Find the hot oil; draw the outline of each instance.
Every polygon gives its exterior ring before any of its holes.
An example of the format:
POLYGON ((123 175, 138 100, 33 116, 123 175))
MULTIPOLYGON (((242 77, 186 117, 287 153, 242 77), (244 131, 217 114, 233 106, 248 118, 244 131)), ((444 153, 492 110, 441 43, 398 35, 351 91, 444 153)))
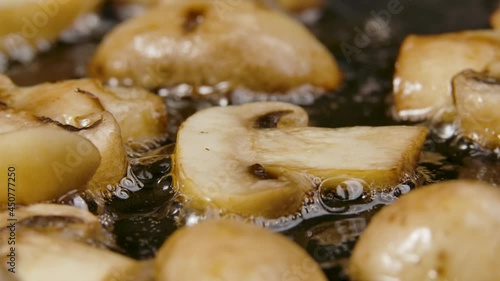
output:
MULTIPOLYGON (((408 34, 415 33, 423 34, 489 27, 487 21, 490 14, 497 5, 496 1, 442 1, 422 0, 403 3, 404 10, 399 14, 393 14, 389 24, 383 31, 387 36, 383 37, 366 31, 367 22, 373 22, 373 13, 386 11, 388 1, 374 1, 360 5, 359 1, 328 1, 322 17, 310 28, 335 56, 344 74, 345 80, 341 89, 318 98, 305 95, 305 101, 290 100, 304 105, 310 116, 311 125, 320 127, 377 126, 401 124, 393 120, 389 113, 391 104, 390 97, 395 62, 401 42, 408 34)), ((314 191, 306 198, 304 208, 296 214, 275 220, 255 218, 254 222, 283 233, 305 248, 321 265, 331 280, 348 280, 342 272, 358 237, 369 223, 372 216, 382 207, 395 201, 402 193, 429 183, 458 178, 479 179, 500 185, 500 162, 497 158, 459 135, 455 122, 427 124, 432 128, 425 145, 425 149, 415 175, 408 175, 405 181, 386 192, 359 192, 354 185, 350 189, 345 183, 339 190, 336 186, 325 193, 314 191)), ((171 147, 162 151, 162 144, 153 144, 133 153, 129 173, 120 186, 105 194, 106 200, 97 201, 89 194, 70 194, 59 201, 87 209, 100 216, 103 225, 116 236, 116 250, 140 259, 152 257, 165 239, 182 224, 192 224, 207 218, 216 218, 222 215, 213 209, 202 214, 186 208, 183 203, 185 199, 174 191, 171 175, 171 147)), ((33 64, 11 66, 7 73, 19 86, 85 76, 86 65, 97 45, 94 41, 84 44, 55 46, 52 50, 38 57, 33 64)), ((175 136, 176 126, 195 111, 206 107, 253 99, 244 93, 233 100, 225 98, 189 100, 181 93, 192 90, 187 84, 177 89, 182 96, 175 98, 166 98, 170 94, 164 90, 158 93, 165 96, 170 112, 169 136, 175 136)), ((214 89, 202 88, 200 92, 214 94, 214 89)), ((219 90, 223 91, 227 85, 219 85, 219 90)), ((234 219, 242 218, 225 214, 234 219)))
MULTIPOLYGON (((473 178, 489 181, 496 184, 500 183, 499 163, 490 153, 461 136, 453 119, 450 122, 439 122, 428 124, 430 131, 415 173, 406 175, 400 183, 383 191, 377 190, 362 180, 341 175, 337 177, 323 180, 317 182, 317 189, 309 193, 305 199, 303 208, 295 214, 271 220, 262 218, 243 218, 233 214, 227 214, 215 208, 208 208, 203 212, 192 210, 185 206, 186 199, 175 191, 175 180, 172 174, 172 154, 175 148, 172 144, 148 150, 151 145, 133 155, 127 179, 133 178, 136 182, 133 188, 121 185, 117 188, 111 198, 106 201, 105 212, 101 217, 112 222, 111 230, 115 235, 120 251, 130 256, 140 259, 152 258, 165 239, 181 226, 195 224, 207 219, 224 219, 247 220, 288 236, 304 248, 314 257, 333 280, 345 278, 343 271, 357 239, 369 223, 372 216, 385 205, 391 204, 401 196, 420 186, 450 179, 463 178, 473 178)), ((186 117, 178 116, 179 120, 186 117)))
MULTIPOLYGON (((176 191, 172 160, 175 147, 172 140, 165 139, 161 141, 133 145, 134 149, 129 149, 130 163, 127 176, 116 186, 112 187, 102 195, 103 202, 91 197, 84 198, 91 211, 99 215, 102 223, 116 238, 116 250, 137 259, 151 259, 163 243, 174 231, 183 226, 195 224, 208 219, 224 219, 247 220, 289 237, 308 251, 310 255, 318 261, 331 280, 341 280, 345 278, 343 271, 358 237, 369 223, 372 216, 384 206, 395 202, 400 196, 424 185, 449 179, 464 178, 476 178, 496 183, 500 183, 499 163, 487 152, 460 135, 453 119, 448 122, 438 122, 427 124, 430 128, 430 133, 425 143, 423 154, 414 174, 405 175, 400 183, 381 191, 362 180, 341 175, 337 177, 316 181, 317 188, 308 194, 304 201, 303 209, 294 214, 276 219, 252 218, 248 219, 213 208, 208 208, 203 212, 191 209, 184 203, 190 199, 184 197, 176 191)), ((206 107, 217 105, 227 105, 228 101, 225 96, 213 97, 209 100, 201 100, 195 101, 166 95, 166 102, 169 107, 173 130, 170 135, 175 136, 175 128, 191 114, 206 107)), ((341 112, 354 103, 361 106, 374 100, 365 94, 359 103, 355 95, 351 101, 340 95, 326 98, 332 104, 336 104, 337 108, 330 108, 329 113, 341 112)), ((317 117, 318 104, 324 104, 324 98, 320 98, 312 105, 306 108, 312 116, 313 122, 320 124, 325 121, 317 117)), ((393 121, 388 119, 378 121, 384 125, 397 124, 393 121)), ((373 122, 367 118, 364 123, 373 122)), ((351 125, 347 122, 343 125, 351 125)))
MULTIPOLYGON (((215 208, 210 208, 202 212, 189 209, 184 202, 189 199, 176 192, 172 158, 175 147, 172 138, 148 143, 134 144, 129 148, 130 163, 127 174, 117 186, 111 186, 102 194, 73 194, 59 201, 88 209, 99 216, 103 226, 115 236, 115 245, 112 249, 134 258, 144 260, 154 257, 158 249, 169 236, 181 226, 195 224, 203 220, 226 218, 238 220, 247 220, 289 237, 309 252, 312 257, 318 261, 331 280, 346 280, 343 270, 357 240, 369 223, 373 215, 384 206, 395 202, 400 196, 424 185, 449 179, 464 178, 480 179, 496 184, 500 183, 500 164, 492 154, 460 135, 455 121, 427 124, 431 129, 425 144, 421 159, 414 174, 405 175, 400 183, 383 191, 373 191, 374 187, 359 179, 343 176, 317 181, 317 189, 306 195, 303 208, 294 214, 276 219, 252 218, 246 219, 233 214, 226 214, 215 208)), ((313 125, 331 127, 357 125, 387 125, 398 124, 385 116, 376 120, 371 119, 377 111, 364 111, 364 106, 369 103, 370 110, 375 110, 372 103, 383 102, 373 98, 371 94, 349 97, 341 94, 319 98, 311 105, 305 107, 311 116, 313 125), (342 114, 352 114, 353 109, 362 115, 356 120, 342 119, 342 114), (331 118, 338 114, 340 118, 331 118)), ((226 105, 230 102, 224 97, 197 101, 165 97, 170 111, 171 128, 170 136, 175 136, 175 128, 191 114, 206 107, 217 105, 226 105)))
MULTIPOLYGON (((448 164, 443 156, 439 156, 434 152, 425 152, 415 174, 405 176, 405 181, 385 191, 376 191, 362 180, 344 176, 332 178, 317 182, 317 189, 309 193, 305 199, 303 208, 295 214, 271 220, 262 218, 245 219, 233 214, 228 214, 213 208, 209 208, 203 212, 192 210, 185 206, 186 199, 176 191, 172 160, 175 144, 167 144, 147 151, 135 152, 131 158, 127 176, 111 192, 103 194, 104 202, 100 207, 88 208, 100 216, 102 223, 115 235, 117 250, 129 256, 139 259, 147 259, 153 257, 166 238, 182 225, 191 225, 207 219, 224 219, 248 220, 271 230, 285 234, 307 249, 321 264, 325 270, 335 270, 340 271, 356 240, 368 223, 371 216, 384 205, 390 204, 412 189, 428 183, 441 180, 447 176, 435 171, 448 164)), ((92 198, 86 197, 87 206, 97 206, 102 204, 92 198)))
MULTIPOLYGON (((175 147, 171 140, 166 140, 138 145, 129 151, 130 163, 127 176, 120 183, 107 193, 103 194, 104 204, 90 209, 100 215, 101 221, 115 236, 117 251, 138 259, 152 258, 165 240, 179 227, 195 224, 208 219, 224 219, 247 220, 289 237, 308 251, 320 264, 333 280, 340 280, 345 278, 343 271, 358 237, 360 236, 374 214, 384 206, 394 202, 401 196, 424 185, 446 180, 459 178, 478 179, 500 185, 500 164, 494 153, 485 150, 461 135, 454 119, 452 119, 447 122, 435 122, 428 124, 430 131, 415 173, 406 175, 400 183, 383 191, 367 184, 364 180, 341 175, 332 178, 316 181, 317 188, 306 195, 303 208, 295 214, 275 219, 253 218, 248 219, 213 208, 208 208, 203 212, 193 210, 185 206, 186 198, 176 192, 175 179, 173 175, 173 155, 175 147)), ((90 206, 102 204, 87 197, 86 202, 90 206)))

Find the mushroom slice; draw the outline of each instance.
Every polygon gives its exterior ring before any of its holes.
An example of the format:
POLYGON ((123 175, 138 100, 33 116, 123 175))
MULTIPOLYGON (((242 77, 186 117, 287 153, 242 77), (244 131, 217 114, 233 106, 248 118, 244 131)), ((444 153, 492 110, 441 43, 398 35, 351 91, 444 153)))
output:
POLYGON ((122 138, 125 143, 133 143, 148 140, 161 138, 165 136, 167 127, 167 108, 161 97, 143 89, 138 88, 110 87, 106 87, 101 91, 97 91, 96 95, 104 106, 106 110, 110 112, 119 124, 121 129, 122 138))
POLYGON ((317 263, 301 248, 283 236, 266 230, 254 225, 233 221, 206 221, 191 227, 185 227, 175 232, 161 247, 155 260, 157 277, 157 281, 198 280, 214 281, 219 280, 262 281, 283 280, 292 280, 299 275, 301 280, 320 281, 327 280, 317 263))
POLYGON ((72 206, 53 204, 35 204, 29 206, 18 208, 14 210, 7 210, 0 213, 0 219, 2 220, 0 224, 2 231, 7 231, 12 218, 16 218, 16 229, 28 229, 37 230, 45 234, 52 234, 57 235, 62 238, 81 241, 104 240, 104 234, 100 223, 98 219, 88 211, 82 210, 72 206))
POLYGON ((103 0, 91 0, 87 1, 73 0, 44 0, 40 1, 26 0, 5 0, 0 2, 0 17, 2 20, 0 27, 0 53, 17 61, 26 62, 31 60, 38 51, 46 49, 48 44, 56 40, 63 31, 68 28, 81 16, 95 10, 103 0))
POLYGON ((444 107, 453 105, 451 86, 451 81, 454 75, 466 69, 481 71, 491 62, 500 58, 500 32, 492 30, 482 30, 480 31, 468 31, 448 34, 419 36, 413 35, 406 38, 402 45, 396 64, 396 72, 394 78, 394 98, 396 114, 396 118, 406 120, 419 120, 431 117, 444 107))
MULTIPOLYGON (((0 134, 14 132, 17 130, 27 129, 35 127, 41 126, 44 124, 40 120, 25 112, 20 112, 12 110, 1 104, 0 105, 0 134)), ((48 126, 51 127, 56 127, 54 126, 48 126)))
POLYGON ((500 227, 500 191, 497 187, 482 183, 470 181, 451 181, 435 184, 412 191, 404 196, 393 205, 387 206, 375 215, 355 246, 348 269, 351 279, 357 281, 380 280, 401 280, 410 281, 433 280, 474 280, 481 281, 496 280, 500 274, 498 263, 500 256, 500 237, 497 232, 500 227))
POLYGON ((499 29, 500 27, 500 8, 498 8, 492 15, 490 19, 491 25, 494 27, 492 28, 499 29))
POLYGON ((1 76, 0 81, 0 100, 12 108, 31 112, 35 115, 48 117, 63 124, 79 127, 86 126, 80 117, 87 115, 100 112, 105 110, 111 112, 122 129, 121 133, 124 142, 135 141, 161 137, 165 134, 167 118, 166 107, 161 98, 143 89, 135 88, 104 87, 99 81, 88 79, 70 80, 53 83, 46 83, 28 87, 17 87, 5 76, 1 76))
MULTIPOLYGON (((84 116, 79 116, 75 119, 84 127, 74 127, 70 125, 63 124, 50 118, 44 117, 40 118, 44 123, 55 124, 61 127, 76 133, 91 141, 94 146, 97 147, 101 157, 101 161, 98 168, 88 185, 95 195, 100 195, 100 191, 110 190, 112 186, 119 183, 126 173, 128 165, 127 155, 122 140, 120 128, 116 121, 110 113, 106 111, 102 111, 98 113, 94 113, 84 116)), ((64 168, 61 172, 65 172, 64 168)))
MULTIPOLYGON (((45 235, 34 231, 25 230, 16 232, 16 245, 13 252, 7 243, 0 244, 0 262, 9 269, 13 269, 19 280, 40 281, 50 280, 53 281, 65 281, 69 279, 76 281, 119 281, 138 280, 128 274, 140 265, 137 261, 110 251, 89 246, 81 243, 52 236, 45 235), (10 255, 16 255, 15 264, 8 264, 11 260, 10 255)), ((5 235, 2 240, 7 241, 5 235)))
POLYGON ((336 129, 306 127, 308 118, 306 113, 300 107, 284 103, 253 103, 240 106, 219 107, 203 110, 188 118, 182 125, 178 134, 175 156, 175 166, 180 190, 192 199, 191 204, 198 209, 211 203, 222 210, 247 216, 279 217, 297 212, 301 206, 306 192, 313 189, 318 180, 326 180, 331 177, 348 176, 359 178, 378 189, 389 188, 402 181, 405 176, 412 173, 418 161, 427 130, 422 127, 359 127, 336 129))
POLYGON ((10 110, 0 110, 0 147, 4 148, 0 150, 0 168, 7 172, 0 174, 0 180, 2 184, 0 196, 0 204, 6 204, 12 200, 20 204, 26 204, 55 199, 71 190, 83 188, 93 176, 100 164, 100 155, 98 150, 89 140, 76 134, 64 130, 56 126, 46 125, 26 115, 16 113, 10 110))
POLYGON ((29 112, 36 116, 43 116, 48 117, 62 124, 69 125, 76 127, 82 127, 77 117, 103 111, 104 109, 97 97, 87 94, 85 90, 81 90, 81 86, 85 85, 85 83, 80 83, 79 80, 73 80, 56 83, 45 83, 30 87, 18 87, 12 83, 8 77, 2 76, 0 92, 0 101, 4 102, 8 107, 15 109, 29 112))
POLYGON ((107 110, 99 113, 95 113, 88 116, 82 116, 82 121, 88 119, 93 125, 82 130, 78 130, 78 134, 90 140, 98 149, 101 155, 101 164, 90 181, 88 186, 94 191, 101 191, 110 190, 109 185, 113 186, 119 183, 126 173, 128 165, 127 155, 122 141, 120 128, 111 114, 107 110))
POLYGON ((0 238, 6 241, 14 241, 0 246, 0 252, 2 256, 2 264, 15 271, 20 280, 67 280, 70 275, 72 280, 100 280, 104 281, 121 280, 132 280, 130 274, 137 274, 140 268, 139 264, 128 258, 97 248, 110 244, 97 218, 89 212, 71 206, 51 204, 36 204, 12 210, 6 210, 0 214, 1 223, 0 238))
POLYGON ((284 93, 305 85, 328 91, 339 86, 341 78, 338 66, 326 48, 305 28, 285 15, 249 1, 241 1, 235 9, 221 10, 211 0, 197 0, 195 1, 177 1, 160 5, 140 16, 123 23, 107 35, 99 47, 92 61, 89 72, 91 76, 104 80, 115 78, 121 81, 132 80, 135 85, 151 89, 188 84, 195 87, 208 86, 214 87, 226 81, 231 89, 242 88, 258 92, 275 93, 284 93))
POLYGON ((0 76, 0 101, 9 107, 19 110, 24 110, 39 117, 47 123, 53 123, 70 130, 77 131, 91 141, 98 148, 102 158, 100 166, 91 181, 90 186, 94 191, 107 189, 108 184, 115 185, 125 176, 128 163, 124 145, 124 140, 130 143, 159 138, 165 135, 167 114, 166 107, 161 98, 145 90, 105 87, 98 81, 87 79, 62 81, 57 83, 47 83, 29 87, 16 87, 6 76, 0 76))
POLYGON ((491 149, 500 148, 500 113, 498 109, 500 108, 500 79, 489 76, 489 75, 467 70, 456 76, 453 80, 453 95, 461 129, 464 135, 480 144, 484 147, 491 149))

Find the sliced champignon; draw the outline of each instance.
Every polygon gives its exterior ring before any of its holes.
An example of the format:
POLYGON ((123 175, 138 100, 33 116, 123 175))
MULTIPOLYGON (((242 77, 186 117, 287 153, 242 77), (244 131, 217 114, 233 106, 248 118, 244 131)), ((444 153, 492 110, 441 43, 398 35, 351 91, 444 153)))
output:
POLYGON ((412 173, 418 161, 427 130, 422 127, 360 127, 333 129, 307 127, 308 117, 304 110, 295 105, 269 102, 270 103, 253 103, 240 106, 219 107, 207 109, 194 114, 183 123, 178 134, 174 163, 180 190, 190 198, 190 202, 196 209, 212 204, 222 210, 246 216, 278 217, 291 214, 299 210, 306 192, 312 190, 315 186, 312 182, 315 177, 325 181, 332 177, 349 176, 361 179, 371 186, 381 189, 392 187, 398 183, 408 174, 412 173))
POLYGON ((452 106, 453 102, 452 98, 451 81, 454 75, 466 69, 481 71, 491 62, 500 58, 500 32, 492 30, 482 30, 478 31, 469 31, 437 35, 430 35, 420 36, 412 35, 406 38, 402 45, 396 64, 396 72, 394 78, 394 99, 397 118, 405 120, 418 120, 431 117, 444 107, 452 106))
MULTIPOLYGON (((117 281, 142 280, 128 274, 131 272, 135 272, 137 267, 141 266, 139 262, 111 251, 93 247, 82 243, 53 236, 43 234, 35 231, 27 230, 18 230, 16 234, 15 254, 17 255, 15 266, 16 276, 19 280, 40 281, 65 281, 69 280, 76 281, 117 281)), ((10 246, 6 243, 0 244, 0 262, 8 267, 9 255, 11 252, 10 246)), ((2 235, 2 240, 7 241, 7 237, 2 235)))
POLYGON ((27 129, 34 127, 42 126, 44 124, 40 120, 25 112, 20 112, 10 109, 6 106, 2 106, 0 109, 0 132, 1 134, 13 132, 17 130, 27 129))
POLYGON ((14 60, 25 62, 30 61, 38 51, 42 51, 46 49, 48 44, 56 40, 66 28, 70 28, 79 17, 94 11, 104 1, 100 0, 79 1, 81 0, 50 1, 46 0, 42 1, 24 0, 5 0, 0 2, 0 17, 2 20, 0 27, 0 53, 14 60))
POLYGON ((89 127, 78 131, 78 134, 90 140, 99 150, 101 157, 101 164, 92 178, 89 183, 89 187, 95 191, 101 190, 106 190, 108 185, 114 185, 119 183, 121 179, 125 176, 128 165, 127 155, 122 141, 120 128, 114 118, 109 112, 104 111, 99 113, 95 113, 88 116, 82 116, 82 120, 86 119, 93 120, 99 125, 89 127))
POLYGON ((161 137, 165 134, 167 118, 166 107, 161 98, 145 90, 137 88, 105 87, 98 81, 87 79, 70 80, 53 83, 46 83, 28 87, 17 87, 5 76, 0 76, 0 100, 12 108, 29 111, 38 116, 48 117, 61 123, 77 127, 85 126, 85 121, 80 117, 93 113, 97 113, 105 110, 110 112, 121 127, 121 134, 124 142, 137 141, 161 137))
POLYGON ((34 115, 48 117, 62 124, 69 125, 76 127, 81 127, 78 117, 105 110, 101 103, 97 97, 89 94, 85 91, 80 91, 77 89, 85 89, 84 84, 80 84, 78 80, 73 80, 56 83, 45 83, 30 87, 17 87, 4 75, 0 81, 0 101, 2 101, 9 107, 17 110, 21 110, 30 112, 34 115))
POLYGON ((9 267, 10 258, 13 254, 16 260, 15 266, 16 276, 21 280, 28 280, 32 281, 41 280, 88 280, 111 281, 124 281, 133 280, 150 281, 154 280, 149 269, 144 268, 144 264, 102 249, 111 244, 108 237, 103 230, 97 217, 86 211, 71 206, 51 204, 36 204, 25 207, 18 208, 14 211, 7 210, 0 213, 1 224, 0 239, 7 241, 15 241, 15 243, 0 245, 1 262, 9 267), (12 227, 12 218, 15 218, 15 231, 12 227))
POLYGON ((183 228, 174 233, 161 247, 155 260, 157 281, 204 280, 208 281, 225 280, 254 281, 294 280, 300 277, 300 280, 320 281, 327 280, 318 264, 301 248, 285 237, 253 225, 234 221, 206 221, 192 227, 183 228))
POLYGON ((139 88, 109 87, 105 87, 105 90, 96 94, 104 106, 106 110, 110 112, 120 125, 122 137, 125 143, 136 142, 140 142, 145 140, 158 139, 165 136, 167 127, 167 108, 161 97, 143 89, 139 88))
POLYGON ((352 281, 385 280, 403 280, 407 281, 438 280, 471 280, 484 281, 497 280, 500 275, 500 236, 498 232, 500 228, 500 191, 497 187, 482 183, 470 181, 451 181, 431 185, 411 192, 392 205, 384 207, 372 220, 356 245, 349 264, 349 273, 352 281))
MULTIPOLYGON (((39 117, 38 119, 47 124, 54 124, 64 129, 78 134, 89 140, 98 149, 101 159, 100 164, 97 170, 89 182, 88 187, 93 191, 95 195, 99 195, 101 191, 109 190, 108 186, 118 184, 125 175, 128 164, 127 155, 122 140, 120 128, 113 116, 108 111, 102 111, 98 113, 94 113, 84 116, 79 116, 76 118, 83 127, 75 127, 71 125, 64 124, 47 117, 39 117)), ((60 166, 59 173, 64 174, 70 170, 68 167, 60 166)))
POLYGON ((0 224, 0 232, 8 232, 10 224, 15 217, 16 221, 16 231, 27 229, 37 231, 46 235, 52 235, 63 239, 67 239, 75 241, 88 242, 100 242, 103 244, 110 244, 107 240, 108 235, 105 235, 98 218, 87 211, 71 206, 55 204, 36 204, 17 208, 15 211, 7 210, 0 213, 0 218, 2 221, 0 224))
POLYGON ((0 180, 2 184, 0 196, 0 204, 7 204, 13 197, 18 204, 26 204, 55 199, 71 190, 84 188, 93 176, 100 165, 101 159, 98 149, 87 139, 74 133, 65 130, 51 124, 45 124, 26 114, 5 110, 0 110, 0 159, 0 168, 5 171, 16 171, 11 173, 0 173, 0 180), (14 195, 9 197, 9 193, 14 195))
POLYGON ((115 185, 125 176, 128 163, 123 141, 133 143, 165 136, 167 118, 166 107, 160 97, 141 89, 104 87, 101 83, 89 79, 71 80, 54 83, 48 83, 27 87, 16 87, 6 76, 0 76, 0 101, 7 107, 26 111, 38 117, 42 122, 55 124, 67 130, 74 131, 88 139, 98 148, 101 156, 101 165, 90 182, 90 187, 95 191, 107 189, 107 185, 115 185))
POLYGON ((260 92, 284 93, 304 85, 310 85, 318 89, 329 90, 339 87, 341 75, 334 59, 325 47, 308 31, 298 23, 282 14, 248 1, 241 1, 236 8, 222 11, 211 0, 194 0, 192 1, 174 1, 158 6, 142 15, 125 22, 108 34, 99 47, 92 61, 89 72, 91 76, 103 80, 115 78, 121 81, 131 79, 134 84, 150 89, 174 86, 187 83, 195 87, 213 86, 227 81, 232 89, 242 88, 260 92))
POLYGON ((500 29, 500 8, 498 8, 492 15, 490 19, 491 25, 496 29, 500 29))
POLYGON ((467 70, 454 77, 453 82, 453 95, 457 114, 459 118, 460 126, 462 133, 467 137, 477 142, 486 148, 493 149, 500 147, 500 79, 485 74, 467 70))

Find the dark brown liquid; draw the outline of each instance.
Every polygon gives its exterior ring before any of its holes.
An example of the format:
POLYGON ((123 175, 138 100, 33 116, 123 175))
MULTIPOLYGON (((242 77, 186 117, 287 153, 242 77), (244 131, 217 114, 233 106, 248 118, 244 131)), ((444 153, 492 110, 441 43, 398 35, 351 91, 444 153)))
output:
MULTIPOLYGON (((404 0, 400 1, 403 8, 399 14, 392 14, 388 26, 369 34, 366 45, 355 45, 360 30, 364 32, 366 23, 373 19, 373 14, 387 9, 388 1, 348 0, 327 1, 323 17, 310 28, 335 55, 345 75, 345 85, 338 91, 319 98, 312 104, 305 107, 310 115, 312 125, 322 127, 341 127, 359 125, 377 126, 398 124, 390 116, 390 95, 395 61, 401 41, 409 33, 439 33, 467 29, 488 28, 487 20, 497 1, 453 0, 404 0)), ((472 144, 453 136, 453 131, 446 127, 434 129, 426 143, 424 154, 415 177, 388 193, 363 194, 359 196, 349 192, 313 194, 301 214, 272 221, 257 221, 292 238, 309 252, 321 265, 331 280, 347 280, 341 270, 347 262, 356 240, 368 223, 373 214, 383 206, 394 201, 401 193, 425 184, 448 179, 465 178, 479 179, 496 184, 500 183, 500 162, 494 157, 481 152, 472 144)), ((87 202, 92 210, 101 214, 102 221, 116 236, 117 250, 135 258, 143 259, 152 257, 166 238, 182 223, 195 221, 200 217, 184 208, 172 185, 170 153, 171 148, 167 148, 145 156, 138 153, 132 163, 130 171, 136 181, 131 187, 140 182, 143 186, 135 191, 121 190, 104 203, 104 212, 88 198, 87 202)), ((74 46, 61 45, 41 56, 33 64, 12 66, 8 73, 16 82, 22 85, 80 77, 97 42, 91 42, 74 46)), ((168 101, 170 105, 175 103, 176 108, 169 108, 174 127, 198 108, 211 103, 199 105, 184 101, 168 101)))

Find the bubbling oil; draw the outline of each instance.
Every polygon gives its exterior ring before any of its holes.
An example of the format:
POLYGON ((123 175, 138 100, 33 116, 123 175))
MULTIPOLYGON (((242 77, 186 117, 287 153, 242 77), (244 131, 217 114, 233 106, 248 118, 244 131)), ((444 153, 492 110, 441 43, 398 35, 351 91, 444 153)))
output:
MULTIPOLYGON (((113 186, 98 196, 89 193, 75 194, 65 198, 65 203, 88 209, 98 215, 104 227, 110 232, 114 234, 118 251, 138 259, 152 258, 168 236, 181 226, 195 224, 205 220, 228 219, 252 222, 276 232, 286 233, 299 243, 303 240, 311 240, 313 236, 300 237, 303 227, 314 229, 319 224, 341 221, 367 216, 385 205, 390 204, 412 189, 435 180, 438 174, 431 172, 432 165, 442 165, 440 158, 431 153, 424 153, 418 168, 414 174, 405 175, 400 183, 390 188, 381 189, 368 183, 364 180, 344 175, 323 179, 315 179, 316 189, 306 194, 302 208, 293 214, 274 219, 259 217, 244 218, 236 214, 228 213, 213 206, 209 206, 204 210, 196 210, 189 208, 189 198, 178 192, 173 169, 173 158, 176 144, 165 142, 147 143, 129 154, 130 158, 127 174, 118 185, 113 186)), ((338 259, 336 255, 322 262, 323 267, 340 266, 332 260, 338 259)), ((364 219, 365 223, 358 227, 356 233, 361 233, 368 220, 364 219)), ((349 249, 342 252, 349 252, 353 248, 347 245, 341 238, 340 243, 349 249)), ((333 224, 333 227, 341 227, 341 224, 333 224)), ((333 245, 323 245, 327 248, 333 245)))
MULTIPOLYGON (((174 231, 183 226, 196 224, 205 220, 229 219, 250 222, 288 236, 308 251, 311 256, 317 260, 329 276, 343 276, 343 269, 357 240, 368 224, 372 216, 382 207, 393 203, 401 196, 421 186, 449 179, 464 178, 475 178, 496 184, 500 183, 500 166, 494 152, 487 151, 461 134, 455 118, 448 118, 426 124, 430 129, 419 163, 414 173, 403 175, 400 182, 391 187, 377 187, 363 179, 342 175, 313 181, 316 188, 305 196, 302 208, 293 214, 274 219, 259 217, 244 217, 210 206, 203 210, 196 210, 189 207, 189 198, 180 193, 174 174, 172 161, 176 145, 169 138, 145 143, 135 144, 128 149, 130 163, 126 175, 118 185, 113 186, 98 196, 88 194, 73 196, 73 205, 83 206, 100 216, 101 222, 115 237, 116 250, 137 259, 147 259, 153 257, 161 245, 174 231)), ((178 96, 175 91, 189 91, 181 87, 174 90, 174 98, 169 94, 164 93, 174 125, 178 125, 190 115, 198 110, 215 105, 224 106, 229 102, 224 95, 215 95, 210 99, 195 101, 178 96)), ((176 126, 171 126, 170 136, 176 136, 176 126)))

